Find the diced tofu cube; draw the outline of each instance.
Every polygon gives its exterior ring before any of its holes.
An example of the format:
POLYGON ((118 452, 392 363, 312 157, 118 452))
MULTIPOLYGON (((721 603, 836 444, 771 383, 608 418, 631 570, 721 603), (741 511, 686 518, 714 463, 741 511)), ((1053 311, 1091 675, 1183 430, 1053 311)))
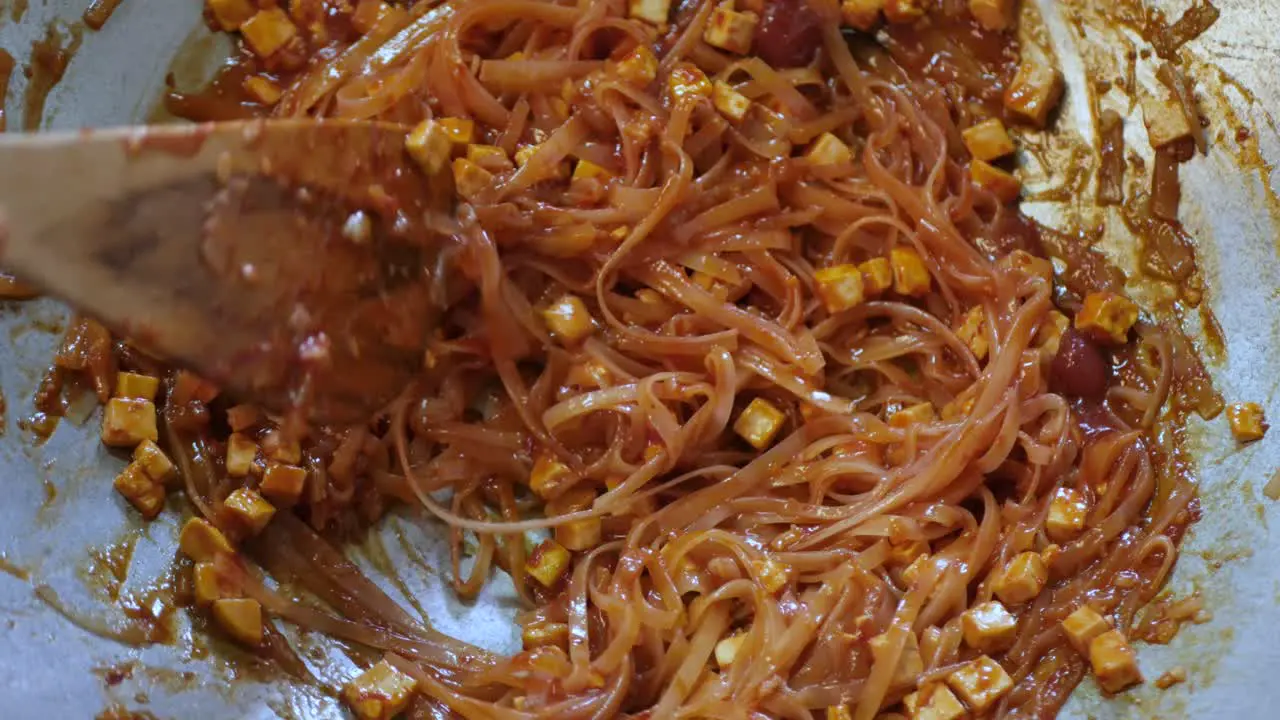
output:
POLYGON ((835 705, 826 707, 825 720, 853 720, 853 713, 847 705, 835 705))
POLYGON ((274 506, 268 502, 256 491, 246 488, 241 488, 232 492, 224 501, 224 505, 251 534, 256 534, 262 531, 270 521, 276 510, 274 506))
POLYGON ((551 333, 562 342, 575 344, 583 340, 595 331, 595 322, 584 302, 576 295, 566 294, 550 304, 542 313, 543 319, 551 333))
POLYGON ((218 396, 219 390, 213 383, 189 371, 179 371, 175 378, 173 388, 169 395, 169 402, 179 404, 185 404, 190 402, 209 403, 218 396))
POLYGON ((882 257, 875 257, 858 265, 863 277, 864 294, 871 297, 878 296, 891 288, 893 284, 893 270, 889 260, 882 257))
POLYGON ((1076 328, 1098 342, 1122 345, 1127 341, 1129 332, 1138 319, 1139 311, 1138 306, 1126 297, 1109 291, 1088 293, 1084 300, 1082 309, 1076 315, 1074 323, 1076 328))
POLYGON ((221 29, 227 32, 232 32, 238 30, 247 21, 255 15, 256 8, 252 0, 207 0, 207 5, 221 29))
POLYGON ((946 677, 946 682, 972 711, 980 714, 989 709, 1013 688, 1013 681, 1001 665, 986 655, 982 656, 968 663, 946 677))
POLYGON ((1013 23, 1013 0, 969 0, 969 8, 971 13, 981 26, 987 30, 998 31, 1006 29, 1013 23))
POLYGON ((1060 543, 1070 541, 1079 535, 1084 529, 1089 507, 1086 498, 1079 491, 1065 487, 1057 490, 1051 499, 1045 523, 1046 532, 1051 540, 1060 543))
POLYGON ((117 374, 115 393, 115 397, 154 401, 159 387, 159 379, 152 376, 128 372, 121 372, 117 374))
POLYGON ((417 687, 416 679, 383 660, 364 671, 344 686, 342 696, 359 720, 389 720, 406 709, 417 687))
POLYGON ((1258 403, 1248 402, 1237 402, 1229 405, 1227 409, 1228 422, 1233 435, 1239 442, 1251 442, 1261 439, 1265 434, 1269 426, 1266 421, 1263 408, 1258 403))
POLYGON ((472 200, 477 198, 490 187, 493 177, 491 173, 475 163, 465 158, 458 158, 453 160, 452 171, 455 186, 458 192, 462 197, 472 200))
POLYGON ((1022 250, 1016 250, 1002 258, 998 263, 999 267, 1027 274, 1034 277, 1039 277, 1052 286, 1054 276, 1053 264, 1048 260, 1022 250))
POLYGON ((246 92, 258 103, 268 107, 276 104, 282 96, 283 91, 279 86, 269 79, 261 76, 249 76, 243 82, 243 86, 246 92))
POLYGON ((645 21, 655 25, 663 26, 667 23, 670 10, 671 0, 628 0, 629 17, 645 21))
POLYGON ((503 149, 496 146, 484 144, 471 144, 467 146, 466 158, 473 163, 491 173, 496 173, 508 171, 514 168, 514 164, 503 149))
POLYGON ((425 120, 420 123, 407 135, 405 144, 406 150, 416 163, 429 175, 437 174, 450 159, 454 144, 442 124, 435 120, 425 120))
POLYGON ((1041 347, 1051 356, 1056 355, 1060 345, 1060 341, 1066 330, 1070 325, 1070 319, 1060 311, 1052 310, 1037 330, 1036 339, 1037 344, 1041 347))
POLYGON ((1063 628, 1070 642, 1081 655, 1088 655, 1090 644, 1094 639, 1112 628, 1105 618, 1089 605, 1083 605, 1074 611, 1062 622, 1063 628))
POLYGON ((569 567, 570 561, 570 552, 554 540, 546 539, 533 549, 525 565, 526 572, 545 587, 551 588, 564 576, 569 567))
POLYGON ((163 484, 174 477, 174 465, 161 449, 152 440, 143 440, 135 449, 133 455, 134 463, 143 469, 149 478, 157 483, 163 484))
POLYGON ((1037 127, 1044 127, 1050 113, 1059 102, 1063 89, 1061 74, 1054 68, 1042 65, 1034 61, 1024 60, 1006 91, 1003 100, 1005 107, 1011 112, 1019 116, 1037 127))
POLYGON ((1017 199, 1021 191, 1021 182, 1017 177, 1006 171, 982 160, 974 159, 971 163, 970 171, 973 183, 990 192, 1004 204, 1012 203, 1017 199))
POLYGON ((202 518, 192 518, 184 526, 180 533, 179 542, 179 548, 185 555, 198 562, 211 560, 218 554, 234 554, 234 549, 223 533, 210 523, 202 518))
POLYGON ((931 403, 925 402, 906 407, 894 413, 890 419, 890 426, 900 428, 906 428, 916 424, 932 422, 935 418, 935 411, 931 403))
POLYGON ((199 562, 194 565, 192 578, 193 580, 194 598, 197 605, 207 607, 217 600, 225 597, 225 589, 222 580, 219 575, 215 564, 211 562, 199 562))
POLYGON ((1019 554, 1013 559, 995 584, 995 594, 1007 604, 1019 604, 1035 598, 1045 586, 1048 578, 1048 571, 1043 559, 1038 553, 1028 551, 1019 554))
POLYGON ((436 121, 447 138, 453 143, 459 145, 465 145, 473 142, 475 134, 475 124, 473 120, 464 118, 443 117, 436 121))
POLYGON ((927 294, 931 287, 932 279, 926 267, 922 258, 913 247, 893 247, 890 252, 890 261, 893 271, 895 292, 903 295, 916 296, 927 294))
POLYGON ((547 622, 535 622, 524 626, 521 633, 523 649, 527 650, 538 647, 554 646, 563 648, 567 645, 568 635, 568 625, 563 623, 547 622))
POLYGON ((717 643, 714 649, 714 655, 719 667, 723 668, 727 667, 733 663, 742 645, 746 639, 746 634, 739 632, 724 638, 717 643))
POLYGON ((835 314, 855 307, 864 301, 863 279, 860 270, 852 264, 846 264, 833 267, 819 269, 815 273, 815 282, 816 292, 829 313, 835 314))
MULTIPOLYGON (((896 685, 914 685, 917 676, 924 670, 923 659, 919 650, 919 642, 915 633, 908 630, 904 634, 905 640, 902 650, 898 658, 898 664, 892 677, 891 684, 896 685)), ((873 658, 878 662, 888 655, 890 643, 889 632, 871 637, 868 643, 873 658)))
POLYGON ((784 587, 790 581, 791 569, 787 564, 767 557, 762 561, 753 561, 752 568, 764 588, 770 593, 776 593, 784 587))
POLYGON ((657 58, 648 46, 639 45, 618 62, 617 70, 618 74, 624 81, 637 86, 646 86, 653 82, 656 78, 659 65, 657 58))
POLYGON ((841 4, 841 15, 845 24, 856 29, 868 32, 873 31, 880 21, 886 4, 886 0, 844 0, 841 4))
POLYGON ((753 399, 739 415, 733 426, 734 432, 760 451, 772 444, 773 440, 781 428, 785 420, 783 412, 766 399, 757 397, 753 399))
POLYGON ((1116 693, 1132 685, 1142 682, 1143 679, 1137 664, 1136 653, 1121 632, 1113 629, 1100 634, 1089 643, 1089 659, 1098 684, 1109 693, 1116 693))
POLYGON ((754 12, 738 12, 734 10, 732 0, 726 0, 713 9, 703 35, 703 40, 710 45, 735 54, 744 55, 750 52, 759 18, 754 12))
POLYGON ((1177 99, 1168 88, 1158 82, 1153 94, 1145 94, 1141 103, 1150 146, 1154 149, 1159 149, 1171 144, 1192 138, 1192 128, 1177 99))
POLYGON ((667 94, 668 101, 674 106, 689 103, 695 103, 700 100, 710 98, 712 94, 712 86, 710 81, 702 70, 695 65, 686 62, 677 64, 668 77, 667 94))
POLYGON ((984 161, 991 161, 1012 154, 1017 149, 1002 122, 997 118, 991 118, 965 129, 962 133, 962 139, 966 147, 974 158, 984 161))
POLYGON ((887 0, 884 9, 885 18, 891 23, 898 24, 910 24, 923 17, 925 13, 924 0, 887 0))
POLYGON ((809 147, 804 156, 808 162, 815 165, 838 165, 851 163, 853 159, 852 150, 841 140, 830 132, 823 132, 809 147))
POLYGON ((149 477, 139 463, 133 462, 122 470, 113 483, 116 490, 148 520, 155 518, 163 508, 166 494, 164 486, 149 477))
POLYGON ((234 640, 246 646, 256 646, 261 644, 263 636, 263 624, 261 607, 257 600, 246 598, 222 598, 214 601, 212 605, 212 615, 220 627, 234 640))
POLYGON ((942 684, 929 685, 920 691, 911 693, 902 699, 909 720, 960 720, 967 715, 965 707, 955 696, 948 687, 942 684))
POLYGON ((572 175, 572 179, 587 179, 592 178, 604 181, 609 179, 614 176, 610 171, 599 165, 588 160, 581 159, 575 163, 572 175))
POLYGON ((254 53, 263 58, 270 57, 297 36, 297 29, 285 11, 277 7, 259 11, 241 26, 240 31, 254 53))
POLYGON ((602 537, 602 521, 598 518, 590 518, 572 521, 556 526, 554 533, 555 540, 568 550, 579 551, 588 550, 598 545, 602 537))
POLYGON ((751 101, 728 83, 717 79, 713 84, 712 97, 713 105, 718 111, 732 122, 739 123, 745 118, 751 106, 751 101))
POLYGON ((999 601, 987 601, 976 605, 964 613, 961 618, 963 636, 966 643, 971 647, 982 652, 995 652, 1005 649, 1011 645, 1016 638, 1018 623, 1016 618, 999 601))
POLYGON ((257 407, 252 405, 243 404, 231 407, 226 412, 227 422, 233 432, 241 432, 258 424, 262 421, 262 413, 257 407))
POLYGON ((122 398, 111 398, 105 407, 101 434, 102 442, 108 446, 119 447, 133 447, 145 440, 155 442, 158 438, 156 411, 155 405, 149 400, 122 398))
POLYGON ((923 556, 927 556, 931 550, 928 542, 922 539, 896 539, 891 537, 889 543, 890 547, 889 556, 889 563, 904 566, 910 565, 923 556))
POLYGON ((269 498, 278 506, 288 506, 296 503, 301 496, 306 483, 307 471, 303 468, 298 466, 276 462, 272 462, 267 465, 259 488, 262 494, 269 498))
POLYGON ((987 335, 985 317, 986 319, 985 309, 980 305, 974 305, 966 315, 961 325, 957 330, 957 337, 967 345, 979 361, 985 360, 989 350, 989 341, 987 335))
POLYGON ((244 477, 249 474, 257 455, 258 448, 256 443, 249 437, 241 433, 232 433, 228 439, 225 461, 226 472, 229 476, 237 478, 244 477))

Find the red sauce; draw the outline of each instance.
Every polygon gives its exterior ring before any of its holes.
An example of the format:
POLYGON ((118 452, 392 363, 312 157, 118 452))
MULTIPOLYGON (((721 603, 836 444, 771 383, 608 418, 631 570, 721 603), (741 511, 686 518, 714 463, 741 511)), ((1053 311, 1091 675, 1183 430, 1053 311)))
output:
POLYGON ((170 88, 164 98, 165 109, 175 116, 198 122, 211 122, 248 119, 268 115, 269 109, 255 101, 244 88, 245 79, 256 74, 252 58, 235 58, 223 66, 210 84, 205 88, 189 93, 170 88))
POLYGON ((38 129, 42 119, 48 95, 61 80, 69 64, 82 43, 83 29, 79 26, 72 26, 64 37, 52 23, 46 30, 45 38, 32 44, 31 64, 23 70, 28 79, 28 86, 26 90, 22 130, 31 131, 38 129))
POLYGON ((4 132, 6 128, 5 96, 7 95, 8 89, 14 68, 16 64, 14 58, 9 53, 0 48, 0 132, 4 132))

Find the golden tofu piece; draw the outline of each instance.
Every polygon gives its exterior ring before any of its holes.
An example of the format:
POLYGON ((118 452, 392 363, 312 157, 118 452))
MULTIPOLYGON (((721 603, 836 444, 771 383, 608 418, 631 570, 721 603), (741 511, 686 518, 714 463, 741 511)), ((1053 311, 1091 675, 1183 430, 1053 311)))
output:
POLYGON ((971 162, 970 171, 973 183, 990 192, 1004 204, 1009 204, 1017 200, 1021 190, 1021 181, 1010 173, 985 161, 974 158, 971 162))
MULTIPOLYGON (((917 677, 924 669, 923 660, 919 650, 919 642, 916 634, 908 629, 905 635, 906 639, 898 659, 898 663, 891 681, 891 685, 914 685, 917 677)), ((871 637, 868 643, 873 658, 877 663, 889 653, 889 632, 871 637)))
POLYGON ((1044 127, 1050 113, 1058 103, 1063 91, 1062 75, 1054 68, 1045 66, 1030 60, 1024 60, 1007 89, 1003 99, 1004 106, 1011 112, 1019 116, 1037 127, 1044 127))
POLYGON ((911 24, 925 15, 924 0, 887 0, 884 9, 884 15, 889 22, 895 24, 911 24))
POLYGON ((957 337, 967 345, 979 362, 985 360, 989 351, 989 342, 986 331, 985 310, 981 305, 976 305, 970 309, 961 325, 957 330, 957 337))
POLYGON ((893 271, 895 292, 903 295, 916 296, 927 294, 931 287, 932 279, 924 263, 923 259, 914 248, 903 246, 892 248, 890 252, 890 261, 893 271))
POLYGON ((750 53, 759 19, 755 12, 738 12, 734 10, 732 0, 727 0, 714 7, 703 34, 703 39, 708 44, 734 54, 744 55, 750 53))
POLYGON ((135 449, 133 455, 134 463, 143 469, 148 477, 157 483, 164 483, 174 477, 174 465, 161 449, 152 440, 143 440, 135 449))
POLYGON ((971 13, 982 27, 988 30, 999 31, 1007 29, 1013 23, 1013 0, 969 0, 968 4, 971 13))
POLYGON ((829 313, 835 314, 855 307, 863 302, 864 298, 863 278, 860 270, 851 263, 820 269, 815 272, 815 285, 817 294, 829 313))
POLYGON ((425 120, 420 123, 406 136, 405 147, 412 159, 429 175, 437 174, 450 159, 454 144, 442 124, 435 120, 425 120))
POLYGON ((945 684, 934 684, 916 692, 910 693, 902 699, 909 720, 960 720, 967 716, 966 709, 945 684))
POLYGON ((232 638, 243 645, 254 646, 261 644, 264 630, 261 605, 255 600, 247 598, 223 598, 214 601, 212 605, 212 615, 220 627, 232 638))
POLYGON ((556 541, 568 550, 579 551, 591 549, 600 543, 602 536, 602 522, 600 518, 580 519, 556 526, 554 533, 556 541))
POLYGON ((1038 257, 1022 250, 1016 250, 1003 257, 998 262, 998 267, 1024 273, 1031 276, 1040 278, 1052 285, 1054 277, 1054 270, 1052 262, 1044 258, 1038 257))
POLYGON ((264 529, 274 515, 276 508, 268 502, 256 491, 246 488, 241 488, 232 492, 224 502, 225 507, 252 533, 256 535, 264 529))
POLYGON ((541 647, 551 646, 565 648, 568 640, 568 625, 563 623, 547 622, 535 622, 522 627, 522 645, 525 650, 541 647))
POLYGON ((809 163, 816 165, 836 165, 852 163, 853 159, 852 151, 847 144, 830 132, 824 132, 807 149, 804 156, 809 163))
POLYGON ((268 463, 259 487, 261 493, 272 500, 277 506, 288 506, 296 503, 301 496, 305 486, 307 476, 307 472, 303 467, 275 462, 268 463))
POLYGON ((1047 568, 1041 556, 1037 553, 1028 551, 1019 554, 1012 560, 996 583, 994 590, 996 595, 1007 604, 1018 604, 1029 601, 1037 596, 1045 586, 1048 578, 1047 568))
POLYGON ((206 520, 202 518, 191 518, 184 526, 180 533, 179 542, 179 548, 185 555, 198 562, 211 560, 219 553, 232 554, 236 551, 222 532, 206 520))
POLYGON ((1045 524, 1046 532, 1051 540, 1058 543, 1064 543, 1077 537, 1084 529, 1089 507, 1086 498, 1079 491, 1065 487, 1057 490, 1050 502, 1045 524))
POLYGON ((117 374, 115 393, 115 397, 154 401, 159 387, 159 379, 152 376, 122 371, 117 374))
POLYGON ((473 142, 475 134, 475 124, 473 120, 464 118, 444 117, 436 121, 447 138, 453 143, 459 145, 465 145, 473 142))
POLYGON ((544 586, 549 588, 555 585, 568 569, 571 557, 569 551, 554 540, 546 539, 533 549, 525 565, 526 572, 544 586))
POLYGON ((473 200, 490 187, 493 177, 491 173, 470 160, 463 158, 455 158, 452 163, 452 172, 457 193, 466 199, 473 200))
POLYGON ((727 667, 733 663, 742 645, 747 637, 745 633, 739 632, 724 638, 717 643, 714 649, 714 655, 719 667, 723 668, 727 667))
POLYGON ((1137 321, 1139 314, 1138 306, 1126 297, 1109 291, 1091 292, 1085 297, 1082 309, 1076 314, 1074 327, 1098 342, 1122 345, 1127 341, 1129 331, 1137 321))
POLYGON ((259 424, 263 419, 261 411, 254 405, 242 404, 229 408, 226 412, 227 422, 233 432, 241 432, 259 424))
POLYGON ((503 149, 497 146, 484 144, 469 144, 466 151, 466 159, 483 169, 491 173, 496 173, 508 171, 514 168, 514 164, 503 149))
POLYGON ((1098 684, 1109 693, 1115 693, 1143 681, 1137 662, 1136 653, 1120 631, 1112 629, 1100 634, 1091 641, 1089 647, 1089 660, 1098 684))
POLYGON ((963 130, 961 134, 964 144, 974 158, 980 160, 989 162, 1014 153, 1016 148, 1003 123, 997 118, 991 118, 963 130))
POLYGON ((115 479, 113 484, 116 490, 134 506, 145 519, 154 519, 163 508, 166 494, 164 487, 148 476, 140 463, 134 462, 125 467, 115 479))
POLYGON ((226 472, 229 476, 238 478, 247 476, 250 471, 257 456, 258 446, 252 439, 241 433, 232 433, 228 439, 225 461, 226 472))
POLYGON ((256 8, 252 0, 207 0, 207 6, 222 30, 226 32, 232 32, 237 30, 256 13, 256 8))
POLYGON ((846 25, 865 32, 870 32, 879 24, 887 0, 844 0, 841 4, 841 17, 846 25))
POLYGON ((825 720, 853 720, 852 710, 846 705, 827 706, 825 716, 825 720))
POLYGON ((892 287, 893 283, 893 269, 889 260, 882 257, 876 257, 861 263, 858 267, 863 276, 863 282, 864 294, 870 297, 878 296, 892 287))
POLYGON ((612 173, 603 167, 593 162, 584 159, 580 159, 575 163, 572 175, 572 179, 584 179, 593 178, 601 181, 605 181, 613 177, 612 173))
POLYGON ((567 294, 554 301, 541 313, 548 328, 555 337, 565 343, 575 344, 585 339, 595 331, 595 322, 584 302, 578 296, 567 294))
POLYGON ((650 48, 644 45, 639 45, 618 62, 617 73, 622 79, 630 84, 643 87, 648 85, 656 79, 659 62, 650 48))
POLYGON ((286 435, 282 430, 272 430, 262 435, 262 449, 267 458, 277 462, 289 464, 299 464, 302 459, 301 447, 297 439, 286 435))
POLYGON ((712 91, 712 99, 714 107, 723 115, 732 122, 737 123, 742 121, 749 111, 752 103, 749 98, 739 92, 731 84, 717 79, 713 84, 712 91))
POLYGON ((976 605, 965 612, 961 617, 963 637, 967 645, 982 652, 995 652, 1005 649, 1011 645, 1016 638, 1018 623, 1017 618, 1007 611, 1004 605, 997 601, 987 601, 976 605))
POLYGON ((712 86, 710 81, 702 70, 692 63, 684 62, 676 65, 669 75, 667 87, 667 99, 673 106, 688 103, 695 103, 702 99, 709 99, 712 95, 712 86))
POLYGON ((896 565, 907 566, 930 553, 930 546, 928 542, 922 539, 897 539, 890 537, 889 542, 889 562, 896 565))
POLYGON ((245 79, 242 84, 245 91, 259 104, 270 107, 278 103, 283 93, 282 89, 275 83, 266 77, 258 76, 250 76, 245 79))
POLYGON ((671 0, 629 0, 628 7, 628 15, 632 18, 646 21, 652 24, 662 26, 667 23, 670 10, 671 0))
POLYGON ((1035 342, 1051 356, 1055 355, 1059 348, 1061 339, 1070 324, 1070 319, 1060 311, 1052 310, 1037 330, 1035 342))
POLYGON ((946 677, 946 683, 974 713, 982 713, 989 709, 1013 688, 1013 681, 1001 665, 985 654, 970 662, 946 677))
POLYGON ((1250 442, 1262 439, 1269 427, 1265 419, 1264 411, 1260 404, 1251 402, 1237 402, 1229 405, 1227 409, 1228 422, 1232 433, 1236 440, 1240 442, 1250 442))
POLYGON ((155 405, 149 400, 117 397, 110 399, 105 407, 101 432, 101 439, 104 444, 115 447, 134 447, 146 439, 156 443, 158 436, 156 410, 155 405))
POLYGON ((935 418, 935 412, 932 403, 925 402, 913 405, 893 413, 889 422, 892 427, 904 428, 917 424, 932 422, 935 418))
POLYGON ((193 578, 194 598, 198 606, 206 607, 226 595, 215 565, 211 562, 200 562, 193 565, 193 578))
POLYGON ((277 7, 259 11, 240 27, 240 31, 254 53, 263 58, 269 57, 282 48, 297 36, 297 29, 285 11, 277 7))
POLYGON ((769 447, 786 419, 784 413, 766 399, 757 397, 753 399, 739 415, 733 426, 735 432, 759 451, 769 447))
POLYGON ((1062 623, 1063 628, 1071 644, 1083 655, 1088 655, 1090 644, 1095 638, 1113 629, 1106 619, 1094 609, 1087 605, 1082 605, 1068 616, 1062 623))
POLYGON ((1177 99, 1170 90, 1161 83, 1157 83, 1153 94, 1149 93, 1143 96, 1141 103, 1150 146, 1155 150, 1166 146, 1192 137, 1192 128, 1177 99))
POLYGON ((354 678, 344 686, 342 696, 359 720, 389 720, 406 709, 417 687, 416 679, 382 660, 354 678))
POLYGON ((784 563, 767 557, 761 561, 753 561, 752 570, 768 593, 776 593, 788 584, 791 576, 791 567, 784 563))

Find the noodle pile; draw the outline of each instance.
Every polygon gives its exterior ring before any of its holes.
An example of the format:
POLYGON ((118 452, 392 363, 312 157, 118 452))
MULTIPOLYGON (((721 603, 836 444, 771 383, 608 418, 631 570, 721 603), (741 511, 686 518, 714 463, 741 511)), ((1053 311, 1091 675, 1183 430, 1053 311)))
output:
MULTIPOLYGON (((983 99, 958 87, 980 85, 996 96, 1009 74, 966 76, 949 87, 909 71, 868 35, 849 41, 830 0, 763 10, 766 22, 788 12, 814 45, 792 66, 765 62, 796 48, 733 56, 702 42, 714 2, 684 2, 663 28, 628 18, 626 3, 474 0, 387 7, 363 33, 339 35, 273 70, 290 83, 274 115, 378 120, 414 126, 426 119, 472 119, 476 139, 522 162, 494 168, 434 225, 452 239, 443 257, 458 270, 441 293, 449 307, 419 380, 365 427, 312 429, 303 443, 309 475, 305 499, 243 548, 276 581, 306 588, 327 606, 295 602, 238 560, 218 560, 270 616, 375 649, 417 680, 423 716, 494 717, 812 717, 841 706, 861 720, 904 711, 902 699, 983 654, 964 642, 961 615, 992 599, 1011 560, 1028 550, 1046 559, 1048 584, 1026 602, 1006 604, 1019 623, 1013 643, 988 653, 1010 674, 1015 687, 981 715, 1043 717, 1054 714, 1089 667, 1060 628, 1062 619, 1087 601, 1124 630, 1171 573, 1177 541, 1195 513, 1193 485, 1156 428, 1200 368, 1180 335, 1144 322, 1102 369, 1106 393, 1087 399, 1056 391, 1061 346, 1085 342, 1056 319, 1079 309, 1084 290, 1060 286, 1011 258, 1043 254, 1037 229, 1015 209, 971 182, 960 131, 985 115, 983 99), (502 658, 441 635, 407 615, 326 541, 376 518, 392 500, 419 505, 450 527, 456 592, 472 598, 497 567, 509 574, 526 608, 519 616, 527 649, 502 658), (929 275, 927 294, 886 291, 832 313, 815 290, 818 270, 892 257, 895 249, 918 253, 929 275), (551 532, 558 539, 598 535, 549 588, 529 575, 551 532), (1061 488, 1077 492, 1089 508, 1082 532, 1055 544, 1044 529, 1051 501, 1061 488), (740 122, 725 117, 705 94, 670 92, 673 81, 704 75, 752 101, 740 122), (734 422, 758 398, 780 411, 780 432, 759 451, 739 437, 734 422), (544 313, 568 295, 590 314, 589 332, 580 341, 550 330, 544 313), (639 46, 658 59, 654 82, 628 80, 618 67, 639 46), (853 151, 832 165, 803 155, 826 132, 853 151), (975 339, 956 332, 976 307, 985 319, 975 339), (530 475, 555 467, 555 485, 532 491, 530 475), (606 172, 567 177, 585 161, 606 172)), ((171 396, 162 433, 198 512, 222 526, 226 494, 244 484, 222 471, 225 431, 171 396)), ((947 2, 941 20, 972 34, 962 3, 947 2)), ((268 632, 265 652, 298 666, 278 631, 268 632)), ((986 35, 1008 54, 1018 50, 1009 35, 986 35)))

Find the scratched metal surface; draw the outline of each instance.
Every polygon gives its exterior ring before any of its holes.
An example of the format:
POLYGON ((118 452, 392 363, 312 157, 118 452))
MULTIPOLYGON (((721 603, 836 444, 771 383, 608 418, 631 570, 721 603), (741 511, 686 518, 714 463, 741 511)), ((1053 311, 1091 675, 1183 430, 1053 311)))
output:
MULTIPOLYGON (((254 672, 225 647, 206 645, 181 612, 175 622, 177 642, 140 649, 101 639, 69 622, 36 597, 34 587, 46 585, 79 614, 108 623, 121 621, 120 609, 102 600, 91 556, 128 542, 135 545, 121 592, 145 589, 164 573, 174 552, 177 503, 154 524, 141 529, 109 486, 121 463, 96 443, 94 419, 82 426, 64 422, 45 445, 35 445, 20 427, 41 370, 55 347, 66 312, 52 302, 40 302, 0 306, 0 381, 9 406, 0 443, 4 488, 0 511, 0 566, 25 568, 29 578, 0 573, 0 712, 5 718, 89 717, 112 705, 152 713, 159 717, 341 717, 343 711, 335 699, 313 689, 254 672), (138 660, 132 676, 113 686, 105 681, 103 669, 138 660)), ((1225 399, 1263 402, 1270 417, 1280 419, 1275 355, 1280 349, 1277 175, 1280 139, 1269 111, 1280 106, 1275 60, 1280 47, 1280 7, 1267 0, 1219 0, 1223 16, 1209 32, 1183 49, 1196 77, 1203 111, 1210 117, 1211 153, 1184 166, 1184 222, 1199 242, 1199 261, 1210 289, 1205 300, 1225 333, 1225 352, 1206 355, 1211 372, 1225 399)), ((1177 595, 1200 590, 1215 616, 1209 624, 1185 626, 1169 647, 1143 646, 1139 653, 1148 684, 1108 701, 1087 680, 1068 707, 1067 718, 1276 717, 1280 694, 1274 668, 1280 665, 1280 538, 1270 527, 1280 519, 1280 505, 1266 500, 1260 490, 1280 464, 1280 432, 1242 449, 1231 441, 1223 418, 1191 422, 1190 442, 1199 463, 1204 517, 1186 543, 1171 587, 1177 595), (1149 682, 1174 666, 1187 668, 1189 681, 1164 692, 1149 682)), ((141 121, 151 116, 168 70, 189 85, 211 70, 227 46, 202 32, 196 0, 125 0, 102 32, 88 33, 64 80, 51 94, 43 116, 43 127, 78 127, 141 121)), ((454 601, 442 573, 446 559, 439 529, 396 518, 356 556, 410 612, 425 611, 442 630, 494 649, 510 649, 516 644, 507 589, 499 581, 473 606, 454 601), (398 585, 376 570, 390 565, 409 568, 398 585), (420 556, 407 555, 401 536, 420 556)), ((1127 69, 1108 52, 1136 37, 1110 26, 1105 12, 1131 5, 1131 0, 1036 0, 1047 31, 1042 37, 1058 56, 1069 84, 1056 140, 1044 140, 1050 156, 1068 164, 1095 162, 1071 137, 1090 138, 1092 127, 1087 76, 1118 79, 1127 69)), ((1088 204, 1089 188, 1064 188, 1064 166, 1052 163, 1051 173, 1029 166, 1030 211, 1047 222, 1105 227, 1106 246, 1122 264, 1132 264, 1132 244, 1117 219, 1088 204)), ((75 24, 88 0, 33 0, 20 20, 13 13, 17 0, 0 0, 0 45, 22 61, 50 21, 75 24)), ((313 639, 298 639, 315 674, 336 683, 352 672, 349 662, 313 639)), ((12 128, 18 124, 26 82, 19 72, 8 99, 12 128)), ((1130 148, 1146 147, 1138 109, 1125 125, 1130 148)), ((1156 307, 1171 289, 1136 284, 1129 289, 1156 307)), ((1137 87, 1153 87, 1149 58, 1136 62, 1137 87)), ((1195 337, 1202 336, 1202 316, 1192 313, 1183 325, 1195 337)), ((1158 1, 1176 18, 1188 0, 1158 1)), ((1104 101, 1129 110, 1127 98, 1113 93, 1104 101)))

